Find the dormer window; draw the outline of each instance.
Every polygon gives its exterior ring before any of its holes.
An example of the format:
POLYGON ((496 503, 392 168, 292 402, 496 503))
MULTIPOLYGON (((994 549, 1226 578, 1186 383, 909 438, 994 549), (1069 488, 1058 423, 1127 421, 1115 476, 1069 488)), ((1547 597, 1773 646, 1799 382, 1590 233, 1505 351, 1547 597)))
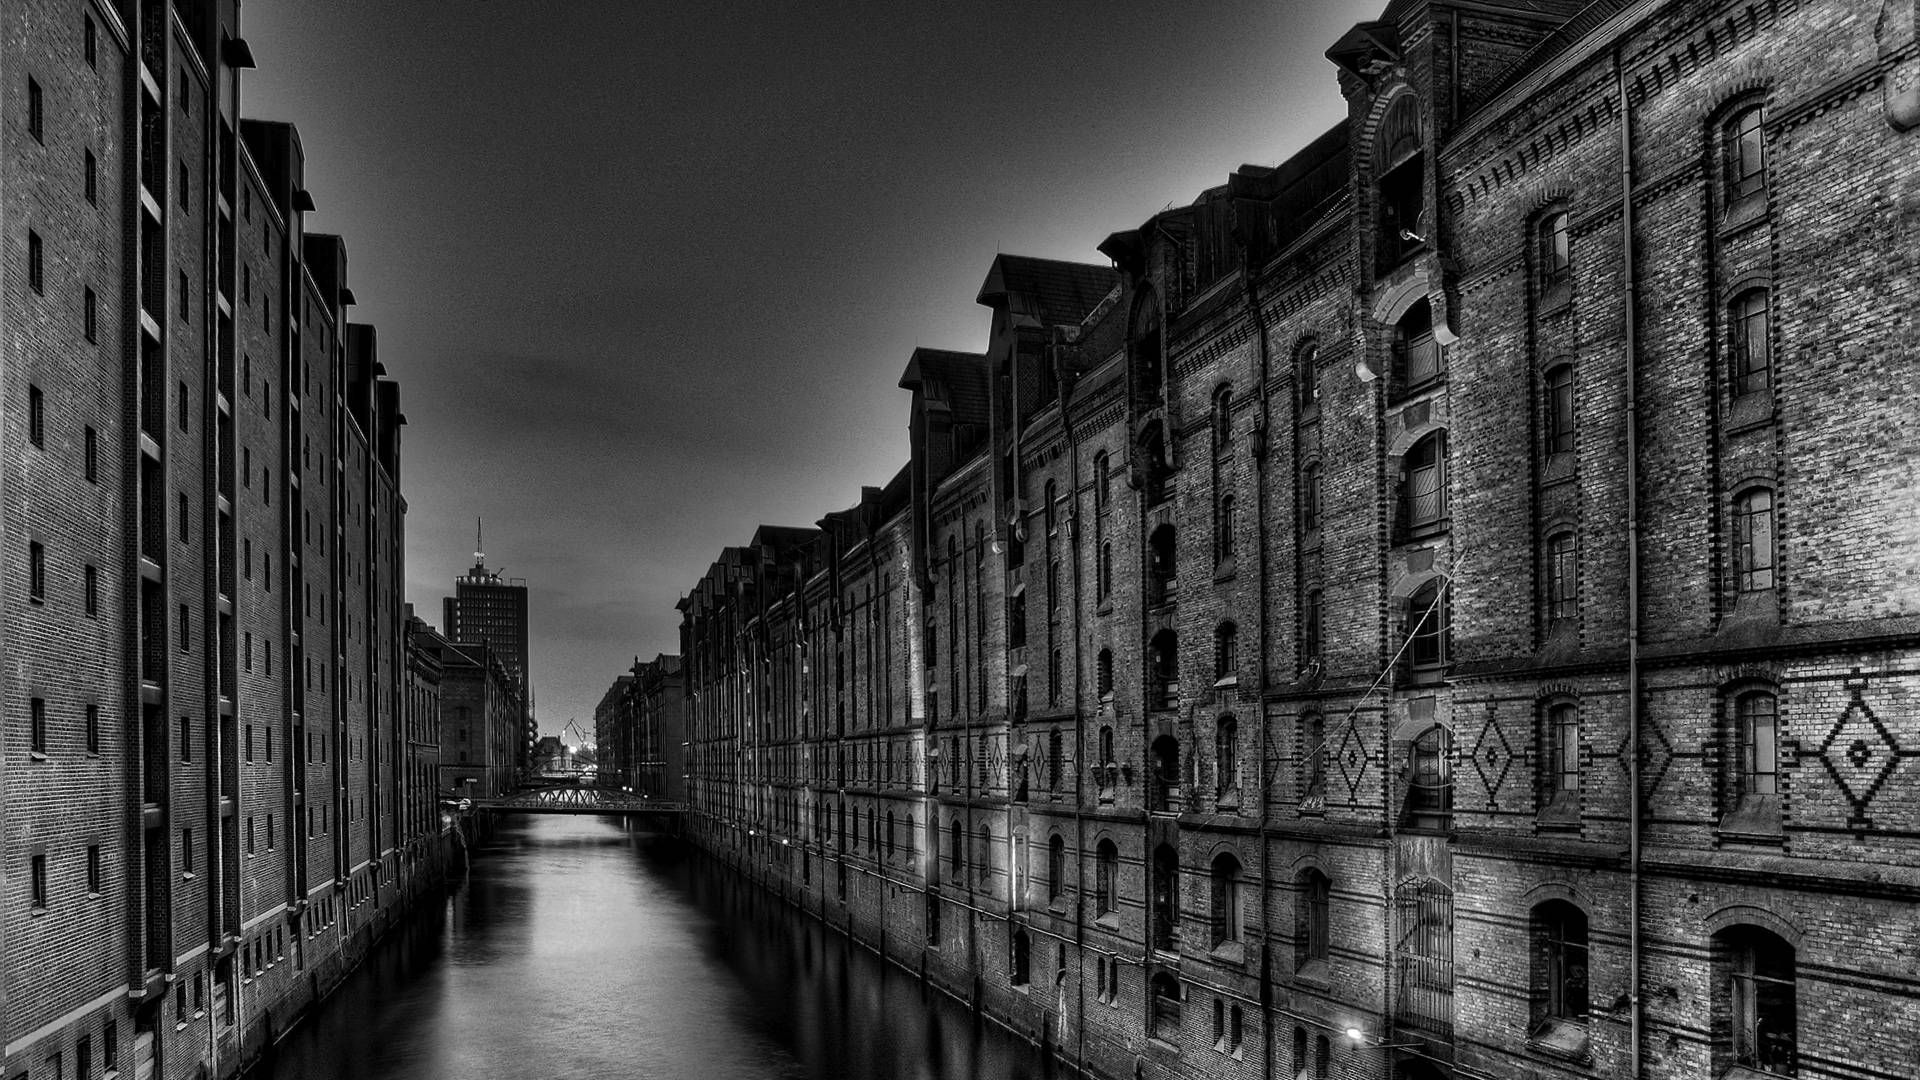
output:
POLYGON ((1374 165, 1379 214, 1380 269, 1385 272, 1428 244, 1431 224, 1425 211, 1421 129, 1417 99, 1410 93, 1403 93, 1390 104, 1383 115, 1376 138, 1374 165))

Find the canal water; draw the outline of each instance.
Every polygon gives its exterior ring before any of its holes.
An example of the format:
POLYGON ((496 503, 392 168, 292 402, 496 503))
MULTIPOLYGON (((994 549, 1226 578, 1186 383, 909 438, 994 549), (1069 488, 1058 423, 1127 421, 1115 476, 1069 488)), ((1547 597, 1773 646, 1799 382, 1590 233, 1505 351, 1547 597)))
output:
POLYGON ((966 1009, 676 842, 635 830, 618 819, 580 816, 508 815, 441 912, 430 912, 394 934, 250 1075, 248 1080, 470 1080, 481 1077, 839 1080, 1035 1080, 1056 1075, 1037 1051, 966 1009))

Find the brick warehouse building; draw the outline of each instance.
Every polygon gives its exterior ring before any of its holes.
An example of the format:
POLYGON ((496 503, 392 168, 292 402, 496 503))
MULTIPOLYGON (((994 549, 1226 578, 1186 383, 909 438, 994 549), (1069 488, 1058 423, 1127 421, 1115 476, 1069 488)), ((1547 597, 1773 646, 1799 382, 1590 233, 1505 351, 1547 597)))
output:
POLYGON ((306 231, 302 145, 290 126, 240 119, 239 71, 254 64, 231 2, 27 0, 0 8, 0 244, 5 248, 0 303, 0 550, 5 754, 1 754, 0 1040, 6 1077, 230 1075, 357 960, 432 864, 438 816, 428 812, 436 732, 403 721, 403 545, 398 386, 384 378, 373 328, 348 322, 347 250, 340 238, 306 231))
POLYGON ((693 836, 767 886, 1099 1076, 1905 1078, 1920 1075, 1920 523, 1912 368, 1920 333, 1903 301, 1920 275, 1920 51, 1913 3, 1396 2, 1329 48, 1350 116, 1277 167, 1256 167, 1099 245, 1113 269, 998 256, 978 296, 994 317, 983 354, 916 350, 900 383, 911 394, 908 466, 814 528, 766 528, 718 559, 681 602, 693 836))
POLYGON ((641 662, 636 658, 629 672, 618 677, 596 707, 594 721, 597 771, 596 782, 601 787, 620 788, 679 803, 684 797, 686 731, 684 722, 685 688, 678 655, 658 654, 653 661, 641 662))

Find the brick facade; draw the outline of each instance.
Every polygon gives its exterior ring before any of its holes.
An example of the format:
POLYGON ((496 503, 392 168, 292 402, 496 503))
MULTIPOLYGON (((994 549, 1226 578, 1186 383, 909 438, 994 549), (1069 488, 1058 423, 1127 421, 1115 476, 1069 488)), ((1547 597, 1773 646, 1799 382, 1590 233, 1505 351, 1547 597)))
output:
POLYGON ((999 256, 979 294, 995 318, 984 355, 918 350, 909 361, 911 459, 898 478, 810 529, 769 529, 721 557, 682 602, 693 836, 758 881, 1098 1076, 1888 1077, 1920 1074, 1913 860, 1920 602, 1908 367, 1920 338, 1895 297, 1915 277, 1915 8, 1819 2, 1689 5, 1613 0, 1599 4, 1394 5, 1329 49, 1349 119, 1275 168, 1252 168, 1100 246, 1115 270, 999 256))
POLYGON ((0 629, 5 651, 0 926, 6 957, 0 1035, 6 1076, 231 1075, 346 971, 433 875, 439 827, 420 768, 437 757, 437 736, 402 724, 402 545, 397 386, 379 376, 372 330, 347 323, 346 249, 338 239, 304 233, 301 145, 290 127, 240 119, 237 5, 36 0, 1 13, 0 230, 5 252, 0 304, 0 537, 0 629))

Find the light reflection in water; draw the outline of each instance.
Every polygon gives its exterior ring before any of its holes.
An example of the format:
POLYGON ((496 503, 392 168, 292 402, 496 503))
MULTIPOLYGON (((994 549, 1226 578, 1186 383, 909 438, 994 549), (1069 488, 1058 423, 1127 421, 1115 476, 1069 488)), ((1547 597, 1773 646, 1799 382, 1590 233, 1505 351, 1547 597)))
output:
POLYGON ((443 912, 430 914, 395 935, 252 1075, 255 1080, 464 1080, 480 1076, 766 1080, 1028 1080, 1051 1075, 1033 1049, 815 922, 687 851, 608 817, 508 816, 443 912))

